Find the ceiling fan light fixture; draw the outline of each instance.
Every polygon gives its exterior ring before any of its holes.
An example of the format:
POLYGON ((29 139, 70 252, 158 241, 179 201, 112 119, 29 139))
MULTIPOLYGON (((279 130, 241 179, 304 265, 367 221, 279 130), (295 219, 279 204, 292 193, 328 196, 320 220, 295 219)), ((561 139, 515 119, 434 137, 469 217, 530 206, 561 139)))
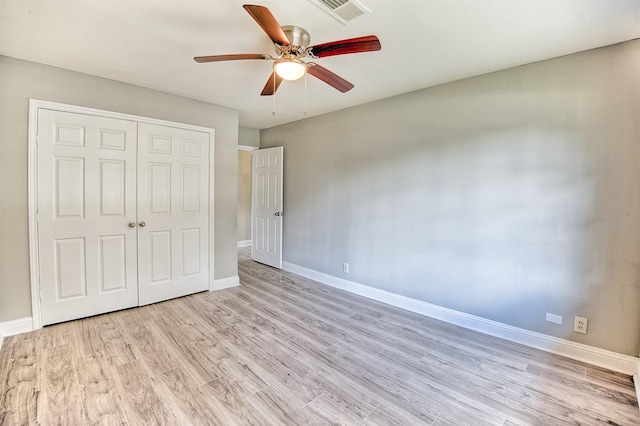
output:
POLYGON ((278 60, 274 63, 274 70, 279 76, 285 80, 291 81, 298 80, 306 74, 307 70, 307 64, 300 60, 293 58, 289 57, 285 57, 278 60))

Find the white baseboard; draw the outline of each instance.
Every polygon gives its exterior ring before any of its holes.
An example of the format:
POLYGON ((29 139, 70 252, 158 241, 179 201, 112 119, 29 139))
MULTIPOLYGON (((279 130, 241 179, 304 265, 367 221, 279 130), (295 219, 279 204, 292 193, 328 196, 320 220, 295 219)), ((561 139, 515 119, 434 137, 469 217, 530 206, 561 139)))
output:
POLYGON ((640 375, 640 359, 611 351, 519 328, 407 297, 336 277, 287 262, 283 262, 283 269, 321 283, 404 309, 466 328, 538 349, 597 366, 630 375, 640 375))
POLYGON ((219 279, 215 279, 209 291, 215 291, 235 287, 240 285, 239 276, 235 276, 219 279))
POLYGON ((248 247, 252 246, 252 240, 246 240, 242 241, 238 241, 237 246, 239 248, 244 247, 248 247))
POLYGON ((33 331, 33 321, 31 316, 23 318, 5 322, 0 322, 0 348, 2 347, 2 343, 5 337, 28 332, 33 331))

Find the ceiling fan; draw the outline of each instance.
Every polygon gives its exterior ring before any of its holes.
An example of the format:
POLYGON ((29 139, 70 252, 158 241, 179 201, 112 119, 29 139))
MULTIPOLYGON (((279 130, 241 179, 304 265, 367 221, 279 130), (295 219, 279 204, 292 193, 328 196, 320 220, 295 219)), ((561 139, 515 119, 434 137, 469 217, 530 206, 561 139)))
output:
POLYGON ((237 54, 202 56, 195 57, 194 60, 199 63, 236 60, 274 60, 273 71, 261 93, 262 97, 275 94, 283 79, 291 81, 299 79, 308 73, 344 93, 352 89, 354 85, 331 71, 313 62, 307 62, 302 59, 308 58, 315 59, 332 56, 381 50, 380 40, 374 35, 337 41, 310 46, 310 37, 308 32, 299 26, 280 26, 268 8, 257 5, 243 5, 244 9, 251 15, 273 42, 277 54, 276 58, 267 54, 237 54))

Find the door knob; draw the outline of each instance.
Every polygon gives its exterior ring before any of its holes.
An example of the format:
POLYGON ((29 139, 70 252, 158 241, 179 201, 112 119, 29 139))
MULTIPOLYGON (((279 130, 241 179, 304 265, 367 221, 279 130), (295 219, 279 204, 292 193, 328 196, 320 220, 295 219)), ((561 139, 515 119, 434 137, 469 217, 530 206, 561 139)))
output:
POLYGON ((134 228, 136 225, 136 223, 132 221, 128 223, 129 228, 134 228))
POLYGON ((142 220, 139 224, 139 227, 145 227, 146 225, 147 224, 143 221, 142 220))
POLYGON ((276 212, 275 215, 276 216, 280 216, 280 212, 276 212))

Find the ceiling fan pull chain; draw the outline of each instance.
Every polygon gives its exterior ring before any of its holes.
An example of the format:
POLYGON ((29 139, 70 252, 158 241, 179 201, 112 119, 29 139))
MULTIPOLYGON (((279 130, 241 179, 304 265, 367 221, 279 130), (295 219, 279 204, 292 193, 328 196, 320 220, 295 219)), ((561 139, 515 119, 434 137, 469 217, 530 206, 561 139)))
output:
POLYGON ((273 95, 273 108, 272 115, 275 116, 276 114, 276 78, 277 78, 275 73, 274 71, 273 78, 273 84, 274 88, 273 95))
POLYGON ((307 73, 305 73, 304 78, 305 89, 304 90, 304 115, 306 118, 308 110, 307 103, 307 73))

